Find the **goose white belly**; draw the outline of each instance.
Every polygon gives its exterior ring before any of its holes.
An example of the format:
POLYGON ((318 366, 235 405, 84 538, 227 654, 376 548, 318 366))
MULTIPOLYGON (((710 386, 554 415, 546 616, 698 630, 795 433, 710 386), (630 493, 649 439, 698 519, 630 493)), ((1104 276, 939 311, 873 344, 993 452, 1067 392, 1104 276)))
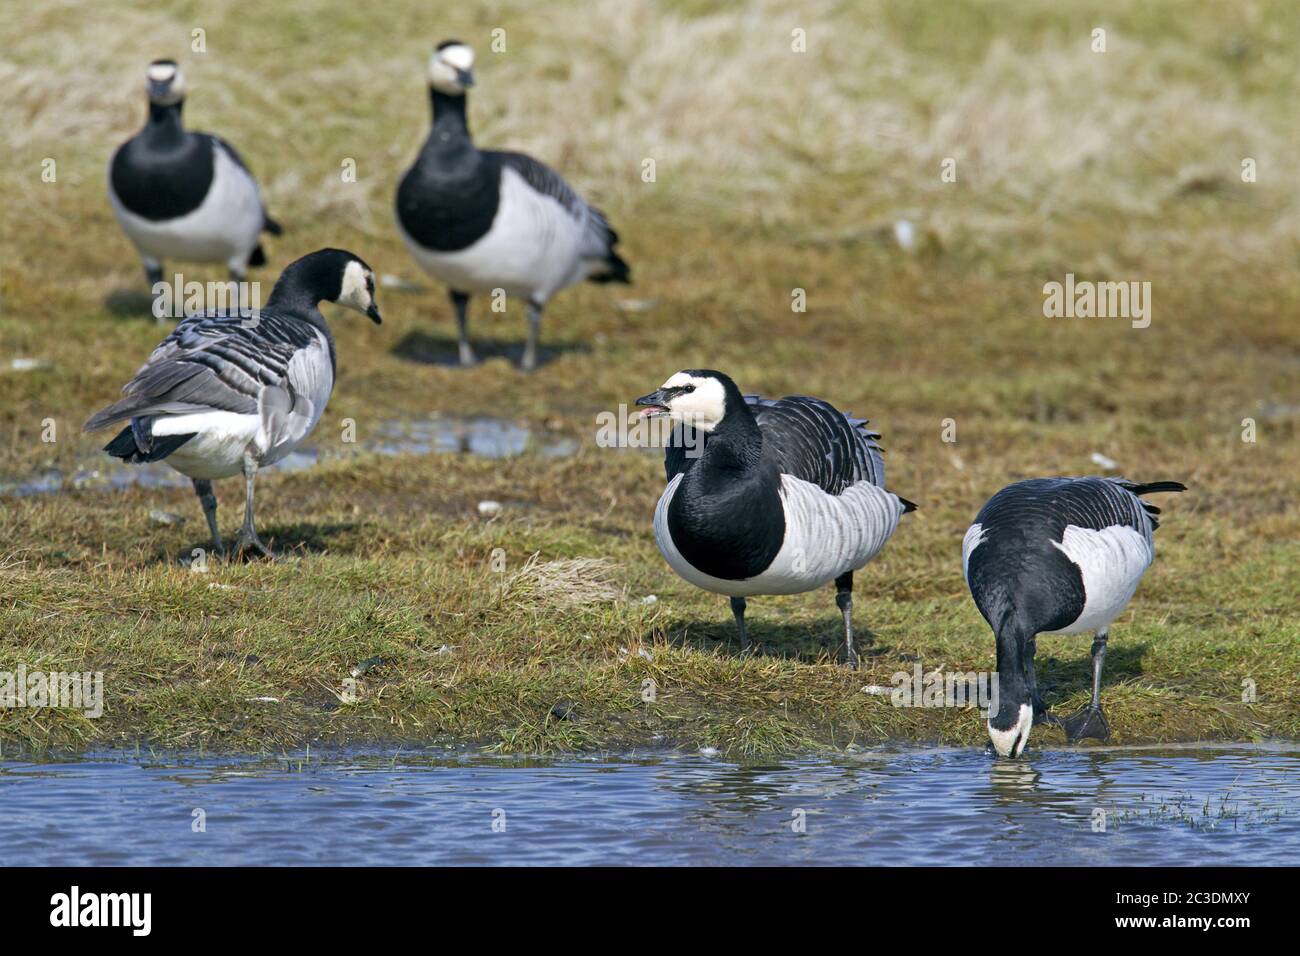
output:
POLYGON ((155 436, 194 434, 192 438, 164 459, 172 467, 191 478, 206 479, 220 479, 241 473, 244 453, 254 442, 260 427, 259 415, 213 410, 188 414, 160 416, 154 419, 152 431, 155 436))
POLYGON ((1100 530, 1066 526, 1061 543, 1053 542, 1081 571, 1085 597, 1084 608, 1074 622, 1059 630, 1044 632, 1054 634, 1075 634, 1107 627, 1124 609, 1132 597, 1146 569, 1155 558, 1152 537, 1126 525, 1116 525, 1100 530))
POLYGON ((135 214, 122 205, 112 187, 110 173, 109 198, 118 222, 141 254, 154 259, 172 258, 187 261, 235 263, 242 267, 256 245, 265 220, 258 187, 249 174, 234 162, 220 146, 214 145, 213 179, 206 196, 196 209, 176 219, 153 221, 135 214))
POLYGON ((668 509, 681 481, 680 474, 668 484, 658 503, 654 521, 656 543, 667 562, 683 579, 707 591, 734 596, 801 593, 827 584, 845 572, 862 567, 880 551, 897 526, 903 507, 897 496, 869 482, 859 482, 838 495, 830 495, 816 485, 788 475, 782 475, 780 493, 785 519, 785 535, 778 553, 766 569, 751 578, 736 580, 721 579, 698 570, 687 561, 673 543, 668 524, 668 509))
POLYGON ((488 231, 467 248, 450 251, 431 250, 420 245, 406 231, 398 218, 398 228, 413 256, 427 273, 458 291, 470 293, 504 289, 508 296, 546 301, 559 290, 583 279, 587 275, 579 254, 584 231, 576 219, 557 200, 533 190, 514 169, 503 167, 498 210, 488 231))

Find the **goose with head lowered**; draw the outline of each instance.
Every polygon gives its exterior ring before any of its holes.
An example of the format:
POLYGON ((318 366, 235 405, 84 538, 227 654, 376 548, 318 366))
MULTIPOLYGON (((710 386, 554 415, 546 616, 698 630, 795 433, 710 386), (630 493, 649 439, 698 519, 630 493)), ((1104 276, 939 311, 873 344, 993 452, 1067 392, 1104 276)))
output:
POLYGON ((108 193, 115 217, 142 257, 150 288, 162 280, 162 259, 172 258, 184 261, 225 263, 233 280, 242 281, 248 267, 266 264, 259 236, 263 231, 278 235, 282 228, 267 215, 258 186, 245 162, 230 144, 216 135, 186 131, 180 119, 188 89, 180 66, 173 60, 155 60, 145 73, 150 114, 144 128, 115 151, 109 166, 108 193))
POLYGON ((211 481, 240 474, 245 478, 245 518, 235 543, 236 554, 250 548, 273 558, 254 528, 254 481, 258 470, 282 459, 300 445, 318 423, 334 386, 336 370, 335 341, 318 305, 322 300, 338 303, 379 322, 373 270, 355 254, 337 249, 321 249, 290 264, 280 276, 265 307, 258 309, 215 310, 186 317, 156 349, 123 390, 125 397, 89 418, 84 429, 90 432, 125 420, 128 424, 104 449, 111 455, 133 464, 162 460, 191 479, 206 516, 216 553, 225 553, 216 518, 217 503, 211 481))
POLYGON ((467 316, 470 294, 502 292, 527 302, 528 336, 521 364, 526 371, 535 368, 541 314, 550 299, 561 290, 584 280, 599 282, 630 282, 630 268, 614 249, 619 237, 599 210, 585 202, 555 170, 520 152, 479 150, 470 135, 466 114, 466 91, 473 83, 474 53, 469 46, 451 39, 438 46, 430 61, 428 78, 433 110, 433 127, 415 163, 402 178, 396 196, 396 218, 404 240, 422 269, 448 286, 458 325, 460 365, 469 366, 477 362, 468 337, 467 316))
POLYGON ((1145 493, 1185 491, 1180 482, 1164 481, 1141 484, 1120 477, 1034 478, 1004 487, 985 504, 963 537, 963 572, 976 604, 997 638, 998 710, 989 714, 988 732, 996 753, 1006 758, 1022 755, 1034 723, 1060 723, 1071 743, 1087 737, 1106 740, 1111 732, 1100 707, 1101 675, 1110 626, 1127 605, 1155 555, 1153 533, 1158 525, 1159 508, 1141 499, 1145 493), (1064 721, 1051 716, 1038 691, 1034 666, 1037 634, 1074 634, 1095 632, 1092 650, 1092 702, 1064 721))
POLYGON ((851 615, 853 574, 881 551, 903 514, 916 506, 884 488, 884 465, 877 433, 820 399, 798 396, 773 401, 742 394, 729 376, 714 370, 690 369, 675 373, 657 390, 636 400, 644 416, 669 417, 675 425, 665 462, 668 483, 659 500, 654 517, 655 542, 671 567, 685 580, 705 590, 730 596, 743 650, 749 645, 744 616, 749 595, 802 593, 835 582, 837 607, 842 612, 847 664, 857 668, 851 615))

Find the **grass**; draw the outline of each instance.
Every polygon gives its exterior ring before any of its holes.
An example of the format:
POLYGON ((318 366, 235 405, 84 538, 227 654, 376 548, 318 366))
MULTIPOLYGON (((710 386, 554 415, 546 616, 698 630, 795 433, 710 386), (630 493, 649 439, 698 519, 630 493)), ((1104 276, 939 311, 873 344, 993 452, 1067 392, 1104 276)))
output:
MULTIPOLYGON (((286 234, 269 242, 268 283, 288 259, 327 244, 353 248, 379 271, 421 282, 418 294, 380 288, 383 327, 339 315, 340 380, 314 440, 336 452, 348 418, 364 442, 385 419, 443 414, 498 414, 582 443, 573 458, 351 457, 259 480, 260 528, 288 560, 187 570, 177 560, 207 543, 202 515, 190 491, 139 489, 0 499, 0 669, 104 671, 105 715, 22 709, 0 713, 5 751, 130 743, 271 751, 304 743, 447 739, 524 752, 682 745, 749 755, 906 739, 977 745, 985 734, 974 711, 896 708, 861 689, 911 669, 992 670, 993 641, 961 581, 960 537, 984 499, 1010 481, 1033 475, 1094 473, 1099 451, 1135 480, 1182 479, 1190 492, 1164 498, 1158 560, 1112 633, 1103 698, 1116 743, 1300 737, 1300 516, 1297 512, 1300 252, 1294 5, 1060 4, 1044 2, 834 3, 791 13, 783 4, 624 3, 463 6, 430 22, 425 5, 274 4, 251 26, 232 4, 40 4, 10 11, 15 40, 0 55, 6 151, 0 290, 0 478, 79 467, 105 439, 78 433, 82 420, 111 399, 161 335, 140 307, 141 270, 103 195, 107 156, 141 121, 140 69, 152 57, 177 53, 193 85, 187 121, 231 139, 251 163, 286 234), (721 367, 750 392, 815 394, 872 419, 885 435, 890 486, 922 505, 858 581, 857 626, 875 639, 858 675, 836 666, 837 618, 831 591, 750 602, 757 656, 738 658, 725 599, 692 590, 667 569, 649 528, 663 473, 656 456, 595 446, 596 416, 651 389, 679 367, 721 367), (561 294, 543 319, 543 368, 529 377, 515 370, 525 325, 518 305, 502 318, 475 301, 471 328, 488 361, 472 372, 446 367, 456 335, 448 304, 405 253, 391 221, 391 192, 426 131, 423 61, 434 42, 455 34, 481 52, 470 117, 481 143, 526 149, 559 167, 620 229, 637 284, 629 291, 589 286, 561 294), (1153 323, 1042 317, 1044 282, 1083 278, 1152 282, 1153 323), (887 237, 896 219, 913 220, 924 241, 909 254, 887 237), (205 29, 208 53, 186 53, 193 28, 205 29), (808 53, 789 51, 793 27, 807 29, 808 53), (507 29, 507 53, 488 52, 494 27, 507 29), (1097 25, 1109 30, 1105 55, 1088 48, 1097 25), (1257 160, 1258 182, 1240 181, 1241 158, 1257 160), (943 158, 957 159, 957 183, 940 182, 943 158), (9 371, 17 357, 45 359, 49 367, 9 371), (343 159, 356 159, 358 182, 340 180, 343 159), (790 311, 794 288, 807 290, 807 312, 790 311), (623 296, 652 300, 642 312, 619 308, 623 296), (497 518, 477 513, 484 498, 504 503, 497 518), (642 159, 656 159, 656 182, 641 181, 642 159), (182 515, 172 526, 150 520, 153 509, 182 515), (57 161, 57 181, 41 181, 44 158, 57 161)), ((1061 714, 1087 699, 1087 637, 1039 639, 1039 680, 1061 714)), ((220 483, 223 529, 234 530, 241 488, 220 483)), ((220 278, 216 270, 186 267, 186 278, 220 278)))

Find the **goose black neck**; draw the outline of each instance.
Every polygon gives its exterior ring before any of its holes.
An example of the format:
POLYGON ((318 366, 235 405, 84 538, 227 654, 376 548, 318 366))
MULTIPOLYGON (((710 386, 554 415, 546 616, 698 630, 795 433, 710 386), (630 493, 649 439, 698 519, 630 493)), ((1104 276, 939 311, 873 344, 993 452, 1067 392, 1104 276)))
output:
POLYGON ((1014 719, 1021 705, 1030 703, 1026 674, 1026 666, 1029 662, 1028 642, 1034 635, 1013 615, 1009 615, 996 630, 996 650, 1000 712, 1004 717, 1014 719))
POLYGON ((267 302, 267 307, 278 311, 292 314, 317 324, 323 324, 323 320, 317 307, 322 300, 337 298, 341 288, 340 268, 338 264, 316 256, 307 256, 292 263, 285 268, 275 285, 267 302))
POLYGON ((145 129, 151 142, 158 144, 181 141, 185 134, 181 119, 182 109, 184 104, 183 100, 176 103, 165 105, 151 102, 149 108, 149 119, 145 129))
POLYGON ((729 482, 758 468, 762 460, 763 440, 761 432, 751 412, 741 399, 738 407, 729 408, 721 422, 707 435, 699 467, 691 470, 700 483, 709 484, 714 481, 729 482))
POLYGON ((466 95, 452 96, 441 92, 434 88, 430 87, 434 132, 469 138, 469 134, 466 110, 466 95))

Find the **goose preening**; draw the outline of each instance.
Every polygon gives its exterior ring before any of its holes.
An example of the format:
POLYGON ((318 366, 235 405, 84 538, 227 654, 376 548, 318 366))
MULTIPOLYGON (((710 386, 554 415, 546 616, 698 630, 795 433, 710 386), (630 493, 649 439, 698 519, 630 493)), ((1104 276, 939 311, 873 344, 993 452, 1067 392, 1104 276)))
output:
POLYGON ((643 415, 673 419, 675 439, 666 452, 667 486, 659 500, 654 517, 655 540, 668 563, 685 580, 708 591, 729 595, 743 650, 749 646, 744 617, 747 595, 802 593, 834 581, 837 605, 843 616, 847 664, 857 668, 851 617, 853 575, 878 553, 896 529, 900 516, 916 506, 884 488, 884 464, 875 432, 822 400, 802 396, 771 400, 743 395, 728 375, 712 370, 684 370, 673 375, 658 390, 635 400, 643 415))
POLYGON ((976 604, 996 635, 998 678, 998 711, 989 715, 988 732, 998 755, 1016 757, 1023 752, 1034 722, 1061 723, 1071 743, 1087 737, 1106 740, 1110 730, 1100 708, 1101 675, 1110 624, 1125 608, 1154 557, 1153 531, 1158 525, 1158 508, 1139 497, 1150 492, 1183 492, 1186 486, 1173 480, 1141 484, 1121 478, 1082 477, 1030 479, 1003 488, 984 505, 963 539, 963 570, 976 604), (1095 631, 1092 653, 1093 686, 1091 703, 1064 721, 1050 716, 1037 690, 1034 668, 1035 641, 1038 634, 1074 634, 1095 631))
POLYGON ((535 368, 541 312, 558 291, 584 280, 630 282, 629 267, 614 249, 619 237, 601 212, 583 200, 555 170, 522 153, 479 150, 471 138, 466 117, 466 91, 473 83, 474 51, 458 41, 446 41, 433 52, 428 75, 433 111, 433 127, 416 161, 401 180, 396 197, 396 217, 402 236, 422 269, 448 286, 458 325, 460 365, 469 366, 476 362, 467 331, 467 313, 470 294, 498 291, 526 300, 529 329, 522 365, 527 371, 535 368))
POLYGON ((374 274, 367 264, 351 252, 324 248, 286 266, 263 309, 216 311, 186 317, 155 350, 123 390, 124 398, 89 418, 84 429, 90 432, 127 419, 130 423, 103 449, 111 455, 133 463, 163 460, 194 481, 217 553, 223 553, 211 480, 243 474, 246 482, 245 516, 235 544, 236 553, 251 547, 270 557, 254 528, 254 479, 259 468, 275 463, 293 451, 316 426, 331 394, 336 372, 335 342, 317 304, 326 299, 362 313, 378 324, 382 319, 374 301, 374 274))
POLYGON ((243 160, 230 144, 218 136, 185 130, 180 119, 188 87, 179 65, 174 60, 155 60, 146 72, 149 117, 143 129, 116 150, 109 165, 108 195, 117 220, 140 253, 150 286, 162 280, 162 259, 173 258, 185 261, 225 263, 233 280, 242 280, 249 265, 262 266, 266 259, 259 238, 262 231, 278 235, 282 228, 266 214, 257 183, 243 160))

